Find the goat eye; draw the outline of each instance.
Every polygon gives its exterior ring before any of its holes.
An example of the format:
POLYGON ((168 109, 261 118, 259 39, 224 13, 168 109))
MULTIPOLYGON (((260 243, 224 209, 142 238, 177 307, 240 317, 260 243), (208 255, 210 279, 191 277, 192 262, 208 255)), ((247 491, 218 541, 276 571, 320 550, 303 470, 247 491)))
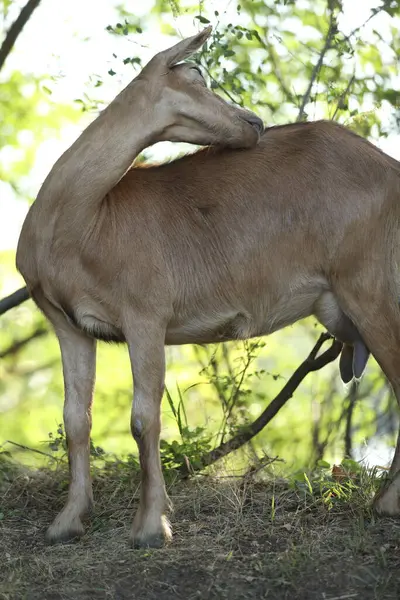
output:
POLYGON ((199 74, 203 79, 203 75, 201 70, 197 65, 193 65, 191 68, 199 73, 199 74))

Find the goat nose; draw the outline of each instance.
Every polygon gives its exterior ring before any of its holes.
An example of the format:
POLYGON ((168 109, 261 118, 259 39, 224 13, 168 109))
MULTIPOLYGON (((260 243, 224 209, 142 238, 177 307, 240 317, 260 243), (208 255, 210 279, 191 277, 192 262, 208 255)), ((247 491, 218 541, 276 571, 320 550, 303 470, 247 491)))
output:
POLYGON ((246 121, 256 129, 261 136, 264 131, 264 124, 262 120, 258 117, 255 115, 250 115, 246 116, 246 121))

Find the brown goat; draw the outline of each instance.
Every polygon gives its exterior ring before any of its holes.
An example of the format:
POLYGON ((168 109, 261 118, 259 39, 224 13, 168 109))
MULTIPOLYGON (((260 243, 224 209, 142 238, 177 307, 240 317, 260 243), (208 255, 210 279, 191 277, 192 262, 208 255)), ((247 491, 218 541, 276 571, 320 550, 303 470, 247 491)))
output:
MULTIPOLYGON (((131 428, 139 448, 142 471, 141 501, 131 531, 135 546, 157 546, 172 535, 164 513, 168 504, 159 458, 160 408, 165 372, 164 345, 215 342, 265 335, 313 314, 348 347, 341 365, 345 380, 361 374, 370 350, 385 371, 400 401, 400 354, 399 283, 400 165, 363 139, 333 122, 303 123, 267 129, 257 145, 261 125, 254 115, 227 105, 205 88, 202 78, 190 65, 174 65, 197 49, 210 33, 206 31, 156 56, 54 165, 24 223, 17 251, 17 264, 35 301, 53 325, 61 346, 65 387, 64 421, 68 442, 71 479, 68 502, 46 533, 50 541, 63 540, 83 534, 81 518, 93 503, 88 459, 92 394, 95 376, 95 339, 127 342, 135 381, 131 428), (128 169, 140 150, 161 138, 232 147, 227 149, 207 149, 159 167, 128 169)), ((392 482, 374 502, 379 513, 397 514, 400 509, 400 447, 398 443, 391 470, 392 482)))

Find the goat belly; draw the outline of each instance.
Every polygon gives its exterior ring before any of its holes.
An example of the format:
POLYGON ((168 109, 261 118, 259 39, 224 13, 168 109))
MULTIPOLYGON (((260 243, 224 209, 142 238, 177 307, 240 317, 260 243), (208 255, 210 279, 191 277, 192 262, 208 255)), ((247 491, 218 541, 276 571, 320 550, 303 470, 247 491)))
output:
POLYGON ((200 343, 198 344, 213 343, 241 339, 246 339, 258 335, 254 329, 251 316, 242 312, 236 313, 232 312, 210 316, 211 315, 196 315, 181 321, 176 320, 169 325, 166 332, 166 345, 193 343, 200 343))

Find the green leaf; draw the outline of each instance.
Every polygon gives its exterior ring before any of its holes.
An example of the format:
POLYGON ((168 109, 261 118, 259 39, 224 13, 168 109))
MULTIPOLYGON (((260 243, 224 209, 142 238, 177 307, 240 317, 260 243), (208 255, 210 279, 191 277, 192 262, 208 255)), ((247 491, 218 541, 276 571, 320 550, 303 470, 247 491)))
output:
POLYGON ((194 17, 199 20, 199 21, 204 24, 208 24, 211 22, 208 19, 201 15, 198 15, 194 17))
POLYGON ((329 469, 331 467, 330 463, 322 459, 317 461, 317 466, 318 466, 325 469, 329 469))

